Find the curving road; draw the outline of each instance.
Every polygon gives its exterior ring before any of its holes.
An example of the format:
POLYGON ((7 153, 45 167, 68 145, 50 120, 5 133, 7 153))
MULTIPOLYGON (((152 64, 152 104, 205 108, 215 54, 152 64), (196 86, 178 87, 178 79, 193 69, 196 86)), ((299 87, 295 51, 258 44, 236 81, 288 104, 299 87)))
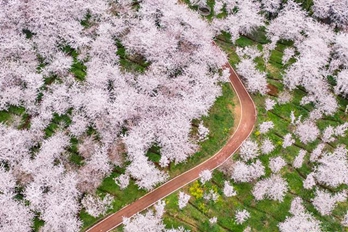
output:
POLYGON ((122 217, 130 217, 139 212, 144 210, 160 200, 184 186, 190 183, 198 178, 201 171, 208 169, 208 170, 212 170, 218 167, 238 150, 244 140, 248 138, 252 131, 256 120, 256 111, 254 103, 233 68, 227 62, 226 66, 230 72, 230 81, 238 97, 240 105, 241 115, 237 128, 224 147, 213 156, 207 160, 184 173, 174 178, 140 198, 136 201, 126 206, 117 212, 110 215, 87 230, 87 232, 106 232, 116 227, 122 223, 122 217))

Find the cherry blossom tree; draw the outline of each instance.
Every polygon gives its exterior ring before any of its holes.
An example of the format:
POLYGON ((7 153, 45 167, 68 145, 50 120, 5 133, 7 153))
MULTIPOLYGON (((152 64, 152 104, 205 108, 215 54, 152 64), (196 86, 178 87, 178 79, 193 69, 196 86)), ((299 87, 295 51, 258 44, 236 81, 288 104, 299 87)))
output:
POLYGON ((93 155, 87 160, 86 159, 86 164, 79 169, 78 176, 78 185, 80 190, 84 192, 86 191, 89 192, 93 192, 100 184, 105 176, 109 174, 111 170, 111 166, 108 159, 106 147, 98 147, 93 155))
POLYGON ((321 143, 314 149, 313 150, 310 155, 310 161, 313 162, 317 161, 322 154, 325 147, 325 144, 321 143))
POLYGON ((273 129, 274 125, 275 124, 271 121, 264 121, 266 122, 262 122, 259 126, 261 135, 262 134, 266 133, 270 130, 273 129))
POLYGON ((214 11, 215 15, 217 15, 221 13, 224 6, 224 2, 222 1, 216 0, 218 1, 215 1, 214 7, 214 11))
POLYGON ((128 186, 130 182, 130 178, 129 175, 125 174, 121 174, 119 177, 115 178, 114 177, 115 183, 121 188, 119 189, 124 189, 128 187, 126 186, 128 186))
POLYGON ((282 63, 285 64, 295 55, 295 50, 292 48, 286 48, 284 51, 282 59, 282 63))
POLYGON ((252 193, 256 200, 262 200, 267 198, 268 199, 275 200, 281 202, 282 202, 286 193, 288 189, 288 185, 286 181, 279 175, 272 174, 269 178, 264 179, 256 183, 252 191, 252 193))
POLYGON ((277 13, 281 5, 282 1, 280 0, 263 0, 261 1, 262 5, 262 9, 268 12, 273 13, 277 13))
POLYGON ((278 17, 271 21, 269 26, 267 28, 267 35, 272 41, 276 41, 280 39, 291 40, 297 40, 302 38, 301 32, 305 29, 305 25, 306 24, 302 23, 306 21, 306 14, 301 8, 298 4, 293 1, 287 1, 282 10, 278 13, 278 17))
POLYGON ((204 200, 209 201, 211 200, 215 202, 219 199, 219 194, 212 189, 210 189, 209 192, 205 193, 204 192, 203 199, 206 199, 204 200))
POLYGON ((230 197, 238 195, 237 194, 232 185, 230 185, 228 181, 225 181, 224 184, 223 192, 226 197, 230 197))
POLYGON ((271 158, 269 162, 269 166, 270 168, 273 173, 278 173, 285 165, 286 167, 286 163, 284 159, 279 156, 278 157, 272 158, 271 158))
POLYGON ((162 215, 163 215, 164 211, 159 211, 163 213, 161 214, 156 212, 156 213, 152 210, 148 210, 148 212, 144 215, 138 213, 131 218, 123 218, 124 231, 126 232, 141 231, 165 231, 165 227, 161 219, 162 215))
POLYGON ((85 208, 87 213, 96 218, 97 217, 106 213, 106 212, 110 207, 111 204, 113 200, 113 198, 112 196, 108 194, 101 199, 100 198, 100 197, 87 194, 84 197, 81 201, 82 206, 85 208))
POLYGON ((206 140, 209 133, 209 129, 204 126, 202 122, 201 122, 198 127, 198 129, 199 141, 203 141, 206 140))
POLYGON ((327 127, 326 127, 322 133, 322 138, 323 142, 332 142, 336 139, 333 136, 335 132, 334 127, 330 126, 329 126, 327 127))
POLYGON ((241 157, 244 161, 247 161, 256 158, 258 155, 259 157, 259 151, 258 144, 255 142, 249 139, 248 139, 243 142, 239 152, 241 157))
POLYGON ((337 202, 342 202, 346 201, 347 197, 347 196, 346 192, 340 192, 333 195, 324 190, 318 190, 317 188, 316 194, 312 202, 315 208, 319 211, 321 215, 330 215, 335 206, 337 202))
POLYGON ((278 97, 278 104, 285 104, 291 101, 292 97, 290 93, 291 92, 285 91, 284 91, 280 93, 278 97))
POLYGON ((306 178, 303 182, 303 187, 306 189, 312 189, 316 184, 315 177, 315 173, 311 172, 313 173, 308 174, 306 178))
POLYGON ((348 168, 347 151, 344 147, 340 146, 335 149, 332 153, 324 153, 318 161, 319 165, 316 170, 315 175, 316 180, 320 183, 333 187, 337 187, 342 184, 348 184, 348 168))
POLYGON ((341 220, 341 224, 345 227, 348 227, 348 212, 347 212, 344 217, 342 221, 341 220))
POLYGON ((265 169, 261 162, 257 160, 253 163, 249 164, 249 165, 243 162, 239 161, 238 161, 234 164, 231 176, 232 179, 237 182, 249 182, 254 180, 264 175, 265 173, 265 169))
POLYGON ((265 103, 265 110, 268 111, 272 110, 277 103, 275 100, 268 98, 266 98, 265 103))
POLYGON ((249 92, 253 93, 257 93, 264 94, 267 92, 267 84, 266 77, 265 73, 262 73, 255 68, 255 66, 254 62, 250 59, 242 59, 240 63, 238 63, 237 67, 237 71, 239 74, 245 81, 246 86, 249 92))
POLYGON ((348 75, 348 69, 345 69, 338 73, 338 74, 336 78, 337 84, 335 87, 335 90, 336 94, 341 94, 345 96, 347 96, 348 92, 348 83, 347 79, 348 75))
POLYGON ((24 202, 19 201, 14 198, 15 194, 16 181, 14 176, 12 172, 6 171, 4 167, 0 164, 0 174, 1 178, 0 183, 0 204, 1 202, 0 211, 0 229, 7 231, 31 231, 32 222, 34 215, 25 205, 24 202))
POLYGON ((217 223, 217 217, 213 217, 209 219, 209 223, 212 225, 217 223))
POLYGON ((265 138, 267 139, 264 139, 261 145, 260 149, 262 154, 268 154, 272 152, 275 148, 275 147, 269 138, 265 138))
POLYGON ((348 123, 346 122, 344 123, 339 125, 335 128, 334 132, 335 136, 339 136, 341 137, 345 136, 346 132, 348 129, 348 123))
POLYGON ((342 27, 346 28, 348 24, 348 14, 346 10, 346 3, 348 3, 344 0, 333 1, 333 0, 326 1, 320 0, 314 0, 314 4, 312 8, 314 12, 314 15, 320 18, 330 18, 338 27, 342 27))
POLYGON ((292 137, 293 136, 289 133, 285 135, 284 138, 282 145, 283 149, 284 148, 291 146, 295 141, 292 137))
POLYGON ((262 54, 260 50, 255 46, 247 46, 245 47, 238 47, 236 48, 236 52, 239 57, 243 59, 249 59, 253 60, 257 57, 260 57, 262 54))
POLYGON ((296 128, 295 133, 299 138, 302 143, 306 144, 310 142, 313 142, 318 136, 320 132, 318 128, 315 124, 314 122, 307 120, 305 122, 301 123, 298 124, 296 128))
POLYGON ((295 158, 293 162, 293 166, 296 168, 301 168, 303 164, 304 158, 307 152, 305 150, 301 149, 298 154, 295 158))
POLYGON ((199 177, 202 184, 204 184, 208 181, 211 180, 212 176, 212 172, 209 170, 204 170, 200 172, 199 177))
POLYGON ((293 216, 289 217, 287 217, 285 221, 278 224, 279 230, 282 232, 286 232, 299 231, 308 232, 317 231, 319 232, 323 230, 321 230, 320 221, 319 221, 309 213, 306 212, 305 209, 302 204, 302 199, 298 197, 296 197, 292 202, 290 212, 293 216))
POLYGON ((185 193, 180 191, 179 194, 179 199, 178 201, 179 209, 183 209, 187 204, 188 203, 190 198, 191 198, 191 196, 185 193))
POLYGON ((226 8, 228 15, 225 19, 214 19, 213 24, 214 29, 218 32, 222 31, 226 31, 230 33, 232 37, 232 42, 238 39, 240 34, 245 35, 249 34, 259 27, 264 26, 264 20, 260 13, 260 2, 251 0, 241 1, 236 1, 226 1, 226 8), (240 22, 237 24, 233 22, 240 22))
POLYGON ((236 211, 235 216, 235 220, 237 224, 242 224, 250 218, 250 214, 247 210, 243 209, 245 210, 240 210, 236 211))
POLYGON ((340 32, 342 33, 338 33, 335 38, 335 43, 333 46, 333 59, 330 64, 332 70, 340 69, 338 68, 341 67, 347 68, 348 54, 348 45, 347 40, 348 36, 346 33, 340 32))

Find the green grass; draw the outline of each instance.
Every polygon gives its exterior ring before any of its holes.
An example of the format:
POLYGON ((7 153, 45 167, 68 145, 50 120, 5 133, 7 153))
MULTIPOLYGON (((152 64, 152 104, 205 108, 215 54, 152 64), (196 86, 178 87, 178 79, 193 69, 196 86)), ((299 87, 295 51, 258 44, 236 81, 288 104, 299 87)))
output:
POLYGON ((18 129, 28 129, 30 126, 29 119, 30 121, 30 116, 26 113, 26 109, 24 107, 18 106, 9 106, 7 110, 4 110, 0 111, 0 123, 2 123, 6 125, 11 125, 17 120, 19 121, 15 123, 19 125, 16 125, 18 129))
POLYGON ((52 119, 50 124, 44 130, 46 138, 51 137, 59 128, 66 129, 71 123, 72 122, 69 116, 71 112, 71 110, 69 110, 66 114, 62 115, 59 115, 56 113, 53 114, 53 119, 52 119))
POLYGON ((116 42, 117 50, 116 54, 120 57, 120 61, 119 59, 121 69, 128 72, 143 73, 145 72, 147 68, 150 64, 149 62, 145 60, 145 58, 139 55, 133 55, 133 56, 127 53, 126 49, 121 42, 122 41, 117 40, 116 42))

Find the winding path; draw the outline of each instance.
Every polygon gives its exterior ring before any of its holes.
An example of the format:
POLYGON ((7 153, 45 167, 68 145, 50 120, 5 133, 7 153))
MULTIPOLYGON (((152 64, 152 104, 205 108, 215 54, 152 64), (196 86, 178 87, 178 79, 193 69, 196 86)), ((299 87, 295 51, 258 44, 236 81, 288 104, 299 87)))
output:
POLYGON ((179 189, 195 180, 199 177, 200 172, 207 169, 212 170, 218 167, 238 150, 244 140, 248 138, 252 131, 256 120, 256 111, 254 103, 238 76, 229 63, 227 63, 225 67, 229 68, 230 74, 229 78, 239 100, 240 106, 240 114, 241 116, 236 130, 231 136, 224 147, 209 159, 165 183, 134 202, 126 206, 117 212, 110 215, 91 227, 85 232, 106 232, 120 225, 123 217, 130 217, 137 213, 146 209, 158 201, 164 198, 179 189))

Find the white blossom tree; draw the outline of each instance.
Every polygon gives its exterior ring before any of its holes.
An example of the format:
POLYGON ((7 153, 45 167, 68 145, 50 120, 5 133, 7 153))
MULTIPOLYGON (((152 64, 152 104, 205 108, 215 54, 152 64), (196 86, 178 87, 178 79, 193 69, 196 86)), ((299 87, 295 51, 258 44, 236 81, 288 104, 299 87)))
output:
POLYGON ((109 209, 111 204, 113 200, 113 198, 112 196, 108 194, 101 199, 100 197, 87 194, 81 201, 82 206, 85 208, 87 213, 94 217, 98 217, 101 215, 105 214, 108 209, 109 209))
POLYGON ((211 180, 212 176, 212 172, 209 170, 204 170, 200 172, 199 177, 202 184, 204 184, 208 181, 211 180))
POLYGON ((333 137, 335 133, 334 127, 333 126, 329 126, 327 127, 326 127, 322 133, 322 138, 323 142, 330 143, 328 142, 332 142, 336 139, 333 137))
POLYGON ((215 191, 212 189, 210 189, 209 192, 204 193, 203 198, 204 199, 207 201, 213 200, 211 201, 216 202, 219 198, 219 194, 215 191))
POLYGON ((317 189, 316 192, 316 194, 312 202, 315 208, 319 211, 321 215, 330 215, 332 211, 336 205, 337 202, 342 202, 346 201, 347 197, 347 193, 345 192, 340 192, 333 195, 326 191, 317 189))
POLYGON ((348 184, 348 169, 347 150, 341 146, 337 148, 331 153, 327 153, 323 154, 321 158, 318 161, 319 165, 315 172, 315 177, 318 182, 332 187, 337 187, 342 184, 348 184))
POLYGON ((282 59, 282 63, 285 64, 295 55, 295 50, 292 48, 286 48, 284 51, 282 59))
POLYGON ((298 154, 295 158, 293 162, 293 166, 296 168, 301 168, 303 164, 304 160, 304 158, 307 152, 305 150, 301 149, 298 154))
POLYGON ((237 224, 242 224, 250 218, 250 214, 247 210, 243 209, 245 210, 237 210, 235 214, 235 220, 237 224))
POLYGON ((268 98, 266 98, 265 103, 265 110, 268 111, 272 110, 277 103, 275 100, 268 98))
POLYGON ((225 31, 229 32, 232 36, 231 40, 233 42, 238 39, 240 35, 245 35, 249 34, 259 27, 264 26, 264 19, 260 13, 260 2, 251 0, 247 0, 245 1, 226 1, 226 8, 228 15, 225 19, 214 19, 213 23, 213 27, 217 33, 221 31, 225 31), (237 24, 233 22, 240 22, 237 24))
POLYGON ((217 223, 217 217, 213 217, 209 219, 209 223, 212 225, 217 223))
POLYGON ((183 209, 187 204, 189 201, 190 197, 191 196, 185 193, 180 191, 179 193, 179 197, 178 201, 179 209, 183 209))
POLYGON ((260 148, 262 154, 268 154, 272 152, 275 148, 275 146, 269 138, 267 138, 263 140, 261 145, 260 148))
POLYGON ((308 174, 306 178, 303 182, 303 187, 306 189, 312 189, 316 184, 315 177, 315 173, 311 172, 313 173, 308 174))
POLYGON ((310 161, 313 162, 317 161, 321 156, 325 147, 325 144, 321 143, 314 149, 313 150, 310 155, 310 161))
POLYGON ((209 129, 204 126, 202 121, 201 121, 198 127, 198 131, 199 141, 203 141, 206 140, 209 133, 209 129))
POLYGON ((274 173, 278 173, 285 165, 286 167, 286 163, 285 161, 282 157, 278 156, 279 157, 271 158, 269 162, 269 166, 271 170, 274 173))
POLYGON ((246 139, 242 144, 239 152, 241 157, 244 161, 247 161, 256 158, 258 155, 259 157, 259 151, 258 144, 255 142, 249 139, 246 139))
POLYGON ((280 175, 272 174, 269 178, 263 179, 256 183, 252 191, 252 193, 256 200, 262 200, 267 198, 268 199, 275 200, 281 202, 282 202, 286 193, 288 189, 288 185, 287 183, 280 175))
POLYGON ((289 133, 285 135, 284 138, 282 145, 283 149, 284 148, 291 146, 295 141, 292 137, 293 136, 289 133))
POLYGON ((232 179, 237 182, 249 182, 257 179, 265 174, 265 169, 261 162, 257 159, 255 162, 249 165, 243 162, 239 161, 238 161, 234 164, 231 176, 232 179))
POLYGON ((342 221, 341 220, 341 224, 345 227, 348 227, 348 212, 347 212, 344 217, 342 221))
POLYGON ((304 144, 306 144, 312 142, 318 137, 320 132, 318 128, 315 124, 314 122, 307 120, 305 122, 301 123, 298 124, 296 128, 295 133, 304 144))
POLYGON ((264 121, 266 122, 262 122, 259 126, 261 135, 262 134, 263 134, 267 133, 270 130, 274 128, 274 123, 271 121, 264 121))
POLYGON ((285 221, 278 224, 279 229, 281 232, 285 232, 300 231, 307 232, 318 231, 318 232, 322 231, 321 228, 320 221, 319 221, 309 213, 306 212, 305 209, 302 204, 302 199, 298 197, 296 197, 292 202, 290 212, 293 216, 289 217, 287 217, 285 221))
POLYGON ((163 223, 161 218, 163 215, 164 211, 160 210, 158 214, 156 210, 156 214, 153 210, 148 210, 148 212, 144 215, 138 213, 131 218, 123 218, 124 231, 126 232, 141 231, 143 232, 148 231, 165 231, 165 227, 163 223))
POLYGON ((255 68, 255 66, 254 62, 250 59, 242 59, 242 60, 237 66, 237 71, 239 74, 245 81, 246 86, 249 92, 253 93, 257 93, 264 94, 267 92, 267 87, 266 74, 259 71, 255 68))
POLYGON ((228 181, 225 181, 224 184, 223 192, 226 197, 230 197, 238 195, 237 194, 232 185, 230 185, 228 181))
POLYGON ((341 94, 345 96, 347 96, 348 92, 348 83, 347 79, 348 75, 348 69, 345 69, 338 73, 338 74, 336 78, 337 84, 335 87, 335 93, 337 94, 341 94))
POLYGON ((331 0, 327 1, 319 0, 313 0, 314 4, 312 8, 314 12, 314 15, 320 18, 330 18, 338 27, 342 27, 346 28, 348 24, 348 14, 346 10, 346 1, 342 0, 335 1, 331 0))
POLYGON ((119 177, 115 178, 114 177, 115 182, 119 187, 120 185, 120 189, 123 189, 127 188, 127 187, 129 184, 130 183, 130 179, 129 175, 125 174, 121 174, 119 177))

